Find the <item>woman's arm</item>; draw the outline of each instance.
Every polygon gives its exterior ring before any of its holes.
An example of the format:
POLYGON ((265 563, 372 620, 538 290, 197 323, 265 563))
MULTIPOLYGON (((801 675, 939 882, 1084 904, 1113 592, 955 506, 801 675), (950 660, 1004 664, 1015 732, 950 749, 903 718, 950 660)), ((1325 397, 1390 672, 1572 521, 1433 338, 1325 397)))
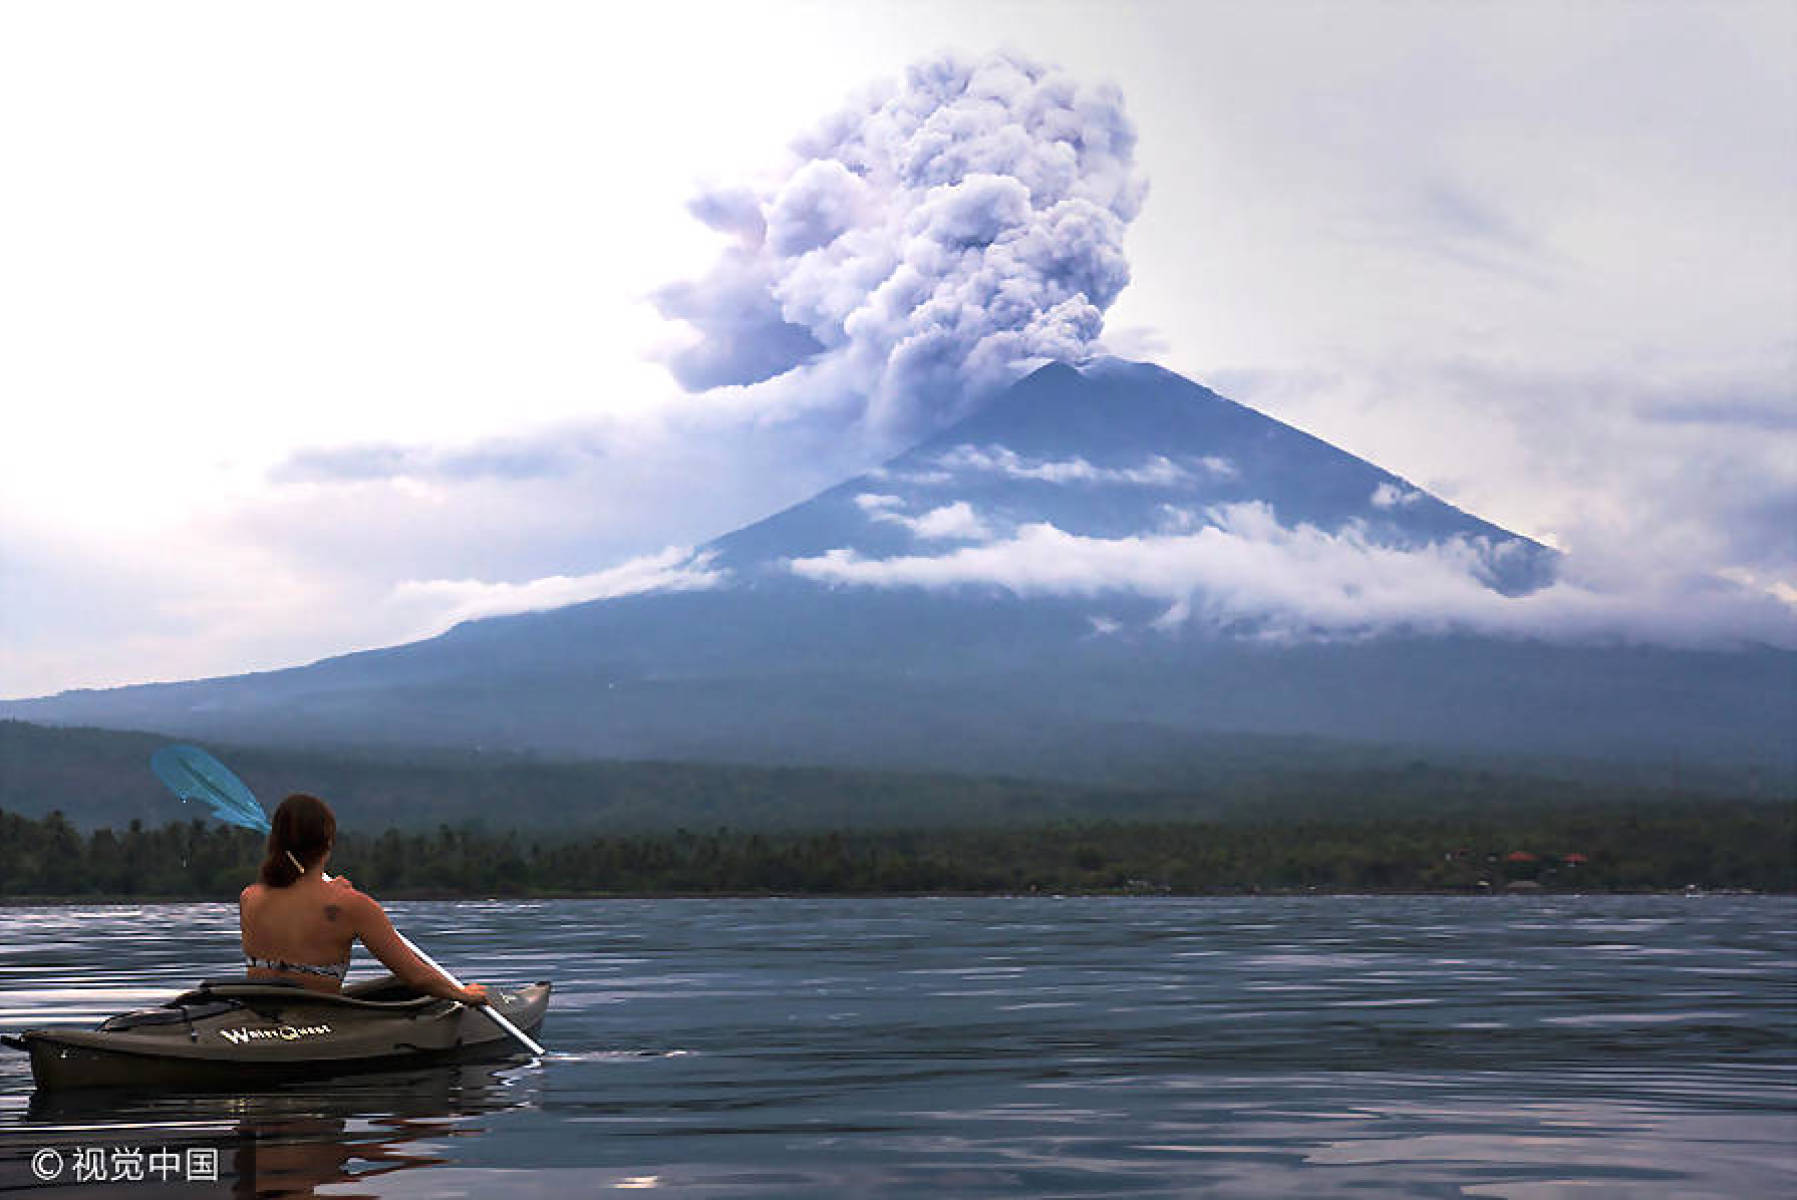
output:
POLYGON ((405 943, 377 901, 362 893, 347 889, 354 900, 354 931, 371 953, 401 980, 422 992, 468 1004, 485 1004, 486 990, 481 984, 460 987, 422 961, 405 943))
POLYGON ((255 884, 244 887, 240 894, 239 901, 240 933, 240 941, 247 955, 248 949, 248 922, 247 909, 255 884))

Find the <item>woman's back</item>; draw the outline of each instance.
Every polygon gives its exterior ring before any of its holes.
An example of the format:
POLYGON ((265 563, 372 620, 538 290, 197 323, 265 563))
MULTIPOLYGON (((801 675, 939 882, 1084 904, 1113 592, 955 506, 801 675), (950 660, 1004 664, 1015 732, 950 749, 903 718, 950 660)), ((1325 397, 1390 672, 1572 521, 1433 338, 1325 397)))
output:
POLYGON ((344 884, 307 875, 282 888, 255 882, 240 894, 240 928, 250 976, 293 978, 309 987, 334 992, 340 985, 344 966, 348 963, 356 930, 347 909, 348 889, 344 884), (291 970, 296 966, 309 966, 322 973, 291 970), (282 967, 258 965, 279 963, 282 967))

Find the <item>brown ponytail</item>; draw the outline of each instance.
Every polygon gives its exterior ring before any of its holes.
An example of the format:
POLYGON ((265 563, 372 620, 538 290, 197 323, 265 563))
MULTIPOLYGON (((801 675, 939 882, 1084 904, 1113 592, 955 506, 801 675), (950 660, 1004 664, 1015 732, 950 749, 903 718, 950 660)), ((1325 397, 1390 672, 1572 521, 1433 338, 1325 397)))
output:
POLYGON ((260 882, 273 887, 287 887, 297 880, 305 869, 310 869, 334 843, 336 824, 334 814, 325 802, 314 796, 296 793, 288 796, 275 812, 267 845, 267 855, 260 868, 260 882))

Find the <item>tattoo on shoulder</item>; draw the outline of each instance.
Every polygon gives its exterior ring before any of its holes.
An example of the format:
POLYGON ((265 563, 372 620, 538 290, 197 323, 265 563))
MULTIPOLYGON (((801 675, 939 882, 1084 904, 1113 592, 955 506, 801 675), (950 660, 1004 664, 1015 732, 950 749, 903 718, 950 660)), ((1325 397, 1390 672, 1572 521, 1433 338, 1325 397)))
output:
POLYGON ((341 906, 334 904, 330 904, 325 906, 324 912, 328 920, 334 922, 338 920, 341 914, 341 906))

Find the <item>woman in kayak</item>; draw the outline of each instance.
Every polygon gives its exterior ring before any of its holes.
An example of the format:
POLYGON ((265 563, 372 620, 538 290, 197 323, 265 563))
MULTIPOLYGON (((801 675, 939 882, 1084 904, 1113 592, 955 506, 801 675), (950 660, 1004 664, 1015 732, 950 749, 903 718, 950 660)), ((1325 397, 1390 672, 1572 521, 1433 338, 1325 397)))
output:
POLYGON ((291 980, 316 991, 339 992, 347 970, 354 940, 359 939, 394 975, 421 992, 470 1004, 485 1003, 486 989, 480 985, 460 987, 420 959, 402 940, 378 902, 353 888, 347 878, 325 879, 324 870, 334 843, 336 821, 326 802, 308 794, 287 796, 275 813, 259 881, 246 887, 240 895, 240 927, 249 978, 291 980))

